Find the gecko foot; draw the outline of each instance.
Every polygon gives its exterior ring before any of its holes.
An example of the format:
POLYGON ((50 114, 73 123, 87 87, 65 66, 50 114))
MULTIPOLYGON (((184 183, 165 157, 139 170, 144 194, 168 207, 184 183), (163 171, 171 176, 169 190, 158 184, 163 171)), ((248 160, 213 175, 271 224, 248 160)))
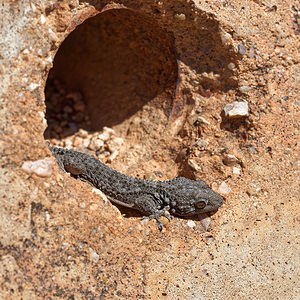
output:
POLYGON ((161 222, 160 217, 162 216, 166 217, 169 221, 171 221, 171 217, 170 214, 166 213, 166 207, 165 209, 156 211, 155 213, 148 216, 144 216, 143 219, 150 220, 155 219, 157 221, 157 225, 159 230, 162 231, 163 227, 163 223, 161 222))

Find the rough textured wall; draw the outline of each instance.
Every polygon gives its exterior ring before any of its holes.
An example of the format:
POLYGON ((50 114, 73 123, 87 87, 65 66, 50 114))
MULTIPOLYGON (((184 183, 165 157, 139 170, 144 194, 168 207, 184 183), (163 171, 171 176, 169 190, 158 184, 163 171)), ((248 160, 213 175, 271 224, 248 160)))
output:
POLYGON ((299 131, 299 7, 292 1, 122 1, 117 4, 106 1, 29 1, 4 1, 0 3, 0 120, 1 156, 0 249, 1 253, 0 270, 1 297, 7 299, 61 298, 80 299, 106 298, 251 299, 297 299, 299 292, 299 167, 297 163, 299 131), (88 150, 118 170, 128 175, 164 180, 180 175, 195 179, 204 179, 225 197, 225 204, 213 215, 187 220, 175 218, 159 233, 154 222, 141 222, 140 217, 116 207, 90 186, 61 173, 50 154, 45 143, 45 137, 54 144, 88 150), (224 116, 224 106, 234 101, 248 101, 247 116, 234 119, 224 116), (24 162, 40 160, 44 161, 36 174, 25 172, 24 162), (98 134, 109 135, 101 140, 98 134))

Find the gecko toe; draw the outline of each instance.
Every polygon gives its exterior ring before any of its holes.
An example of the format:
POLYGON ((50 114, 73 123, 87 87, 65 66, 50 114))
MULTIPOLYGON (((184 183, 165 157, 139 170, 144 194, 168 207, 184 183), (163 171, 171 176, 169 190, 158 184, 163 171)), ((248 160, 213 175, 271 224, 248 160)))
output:
POLYGON ((163 216, 169 220, 167 221, 171 221, 172 217, 164 210, 160 210, 151 215, 147 216, 143 216, 143 220, 150 220, 155 219, 157 223, 158 228, 161 232, 164 226, 160 218, 162 216, 163 216))

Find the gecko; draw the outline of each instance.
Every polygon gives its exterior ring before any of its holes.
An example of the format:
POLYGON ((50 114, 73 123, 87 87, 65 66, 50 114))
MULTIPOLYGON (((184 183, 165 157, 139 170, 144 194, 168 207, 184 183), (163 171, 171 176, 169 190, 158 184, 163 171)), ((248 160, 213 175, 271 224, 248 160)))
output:
POLYGON ((223 199, 220 195, 211 189, 205 181, 201 180, 193 180, 183 177, 177 177, 173 179, 165 181, 151 181, 128 176, 121 173, 109 167, 91 155, 73 150, 51 146, 47 143, 50 150, 53 154, 60 168, 65 172, 69 172, 72 176, 90 184, 94 187, 101 190, 108 198, 111 202, 125 207, 137 210, 149 219, 154 219, 157 221, 158 229, 162 231, 163 227, 160 217, 164 216, 170 221, 170 216, 167 212, 175 216, 184 217, 188 217, 216 210, 222 205, 223 199))

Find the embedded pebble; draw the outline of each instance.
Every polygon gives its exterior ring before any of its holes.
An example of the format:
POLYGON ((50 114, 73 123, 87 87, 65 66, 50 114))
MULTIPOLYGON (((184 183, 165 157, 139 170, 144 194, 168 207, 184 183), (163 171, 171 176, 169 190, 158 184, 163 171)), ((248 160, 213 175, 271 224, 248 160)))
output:
POLYGON ((28 85, 27 90, 32 91, 39 87, 40 85, 40 83, 32 83, 28 85))
POLYGON ((233 70, 235 68, 235 64, 231 62, 231 63, 228 64, 228 69, 233 70))
POLYGON ((64 145, 63 146, 68 148, 72 146, 73 144, 72 140, 70 139, 65 139, 64 141, 64 145))
POLYGON ((249 55, 248 56, 253 59, 254 57, 255 59, 255 52, 254 48, 250 48, 249 53, 249 55))
POLYGON ((199 85, 199 81, 195 80, 191 80, 191 84, 194 86, 198 86, 199 85))
POLYGON ((45 24, 46 20, 45 16, 42 14, 41 14, 40 18, 40 22, 42 25, 45 24))
POLYGON ((100 139, 95 138, 91 140, 88 146, 88 150, 89 149, 93 151, 96 151, 100 149, 104 144, 104 141, 101 139, 100 139))
POLYGON ((240 92, 245 93, 250 91, 250 87, 248 86, 242 86, 240 87, 239 88, 240 92))
POLYGON ((196 224, 193 220, 189 220, 187 223, 187 226, 191 227, 189 228, 193 228, 197 225, 196 224))
POLYGON ((118 149, 117 151, 116 149, 107 159, 108 162, 110 163, 116 158, 119 153, 118 149))
POLYGON ((175 14, 174 17, 176 19, 182 21, 186 20, 186 18, 185 14, 181 13, 177 13, 179 14, 175 14))
POLYGON ((52 42, 54 42, 58 41, 58 38, 56 34, 49 28, 48 31, 49 40, 52 42))
POLYGON ((102 133, 98 135, 98 138, 104 141, 106 141, 110 138, 111 134, 110 132, 104 130, 105 127, 104 126, 103 131, 102 133))
POLYGON ((201 172, 202 170, 201 168, 194 160, 190 159, 188 161, 188 165, 193 169, 198 172, 201 172))
POLYGON ((80 204, 79 202, 79 207, 83 209, 85 209, 87 205, 85 204, 87 203, 82 202, 80 204))
POLYGON ((105 203, 109 202, 108 198, 107 197, 101 190, 94 188, 92 188, 92 193, 93 193, 101 197, 105 203))
POLYGON ((100 257, 97 253, 96 251, 95 251, 91 248, 89 248, 90 260, 95 263, 97 263, 99 261, 100 257))
POLYGON ((230 45, 232 38, 232 37, 229 33, 222 31, 220 33, 220 37, 224 45, 226 45, 226 46, 230 45))
POLYGON ((78 136, 82 138, 84 138, 88 137, 88 131, 87 131, 83 129, 79 129, 77 133, 78 136))
POLYGON ((75 137, 72 144, 74 147, 80 147, 83 143, 83 138, 79 137, 80 136, 75 136, 75 137))
POLYGON ((40 177, 50 177, 52 174, 52 159, 49 157, 47 158, 35 161, 28 161, 23 163, 22 168, 24 171, 30 174, 34 174, 33 173, 40 177))
POLYGON ((48 223, 50 219, 50 215, 48 211, 45 211, 45 219, 47 223, 48 223))
POLYGON ((83 139, 82 147, 87 149, 90 143, 90 140, 86 138, 83 139))
POLYGON ((233 167, 232 171, 234 175, 240 175, 241 173, 241 169, 237 167, 233 167))
POLYGON ((99 209, 99 205, 95 204, 97 203, 92 203, 89 207, 90 210, 93 211, 97 211, 99 209))
POLYGON ((253 203, 253 206, 257 208, 261 208, 262 207, 262 203, 260 202, 257 202, 253 203))
POLYGON ((204 227, 205 231, 207 231, 211 223, 211 220, 209 216, 208 216, 204 218, 200 221, 200 222, 203 227, 204 227))
POLYGON ((225 116, 230 118, 234 118, 245 117, 249 116, 249 110, 248 103, 246 102, 239 102, 236 101, 225 105, 224 109, 225 115, 225 116))
POLYGON ((196 145, 202 150, 208 149, 207 148, 209 144, 208 141, 202 139, 198 139, 196 142, 196 145))
POLYGON ((260 187, 252 186, 248 186, 247 191, 246 189, 246 193, 250 196, 258 196, 262 189, 260 187))
POLYGON ((231 192, 231 188, 224 182, 222 182, 219 188, 218 192, 221 194, 225 195, 230 193, 231 192))
POLYGON ((151 181, 155 181, 156 180, 156 176, 152 173, 149 172, 144 175, 144 179, 151 181))
POLYGON ((201 116, 197 119, 200 119, 198 120, 207 125, 210 125, 210 122, 205 119, 205 118, 201 116))
POLYGON ((105 136, 108 136, 109 137, 115 134, 115 131, 111 128, 107 127, 103 127, 103 133, 101 133, 105 136))
MULTIPOLYGON (((53 60, 51 56, 50 56, 48 57, 47 57, 45 61, 50 64, 52 64, 53 60)), ((52 67, 52 66, 51 65, 51 67, 52 67)))
POLYGON ((120 149, 124 142, 122 138, 121 138, 116 137, 112 139, 107 141, 107 146, 109 151, 112 153, 120 149))
POLYGON ((244 55, 246 52, 246 48, 244 44, 242 43, 241 42, 238 46, 238 50, 241 55, 244 55))
POLYGON ((234 156, 235 155, 228 154, 226 155, 225 156, 223 161, 225 165, 230 166, 234 166, 238 164, 239 163, 239 159, 234 156))

